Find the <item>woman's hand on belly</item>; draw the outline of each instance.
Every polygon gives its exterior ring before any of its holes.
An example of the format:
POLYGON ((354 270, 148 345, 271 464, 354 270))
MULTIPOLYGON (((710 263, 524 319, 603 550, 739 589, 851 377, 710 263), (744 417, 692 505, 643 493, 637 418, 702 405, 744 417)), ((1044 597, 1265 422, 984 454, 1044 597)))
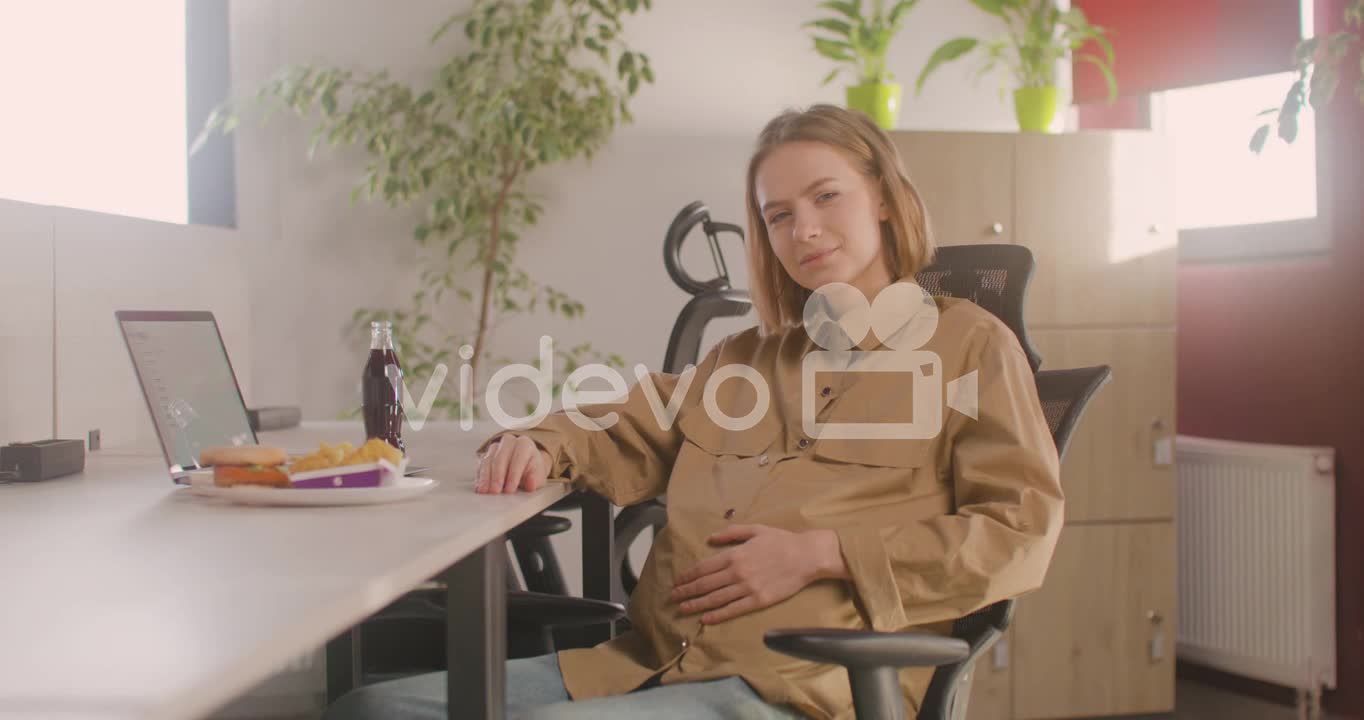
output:
POLYGON ((715 624, 774 605, 792 596, 811 583, 821 579, 847 577, 847 567, 841 555, 836 534, 827 529, 794 532, 763 525, 734 525, 707 538, 710 545, 734 545, 680 573, 669 599, 678 604, 683 615, 702 614, 702 624, 715 624))

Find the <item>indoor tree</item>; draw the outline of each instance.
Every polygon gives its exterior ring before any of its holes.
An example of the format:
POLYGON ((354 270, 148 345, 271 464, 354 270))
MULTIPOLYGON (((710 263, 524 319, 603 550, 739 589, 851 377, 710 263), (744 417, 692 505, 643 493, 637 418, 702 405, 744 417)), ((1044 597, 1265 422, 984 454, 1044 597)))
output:
MULTIPOLYGON (((511 362, 507 357, 492 358, 488 347, 493 330, 507 316, 544 309, 568 319, 582 315, 585 306, 562 290, 533 278, 516 264, 522 232, 536 223, 544 209, 526 183, 541 166, 594 155, 618 125, 633 120, 628 105, 642 84, 655 80, 648 57, 627 45, 622 34, 624 17, 650 8, 650 0, 475 0, 471 9, 449 17, 435 31, 430 42, 451 47, 450 55, 424 83, 403 83, 382 70, 370 72, 311 65, 286 67, 259 89, 253 101, 230 103, 213 113, 198 142, 214 131, 231 131, 246 104, 286 110, 314 122, 309 156, 322 144, 359 146, 367 160, 351 199, 378 198, 393 208, 416 206, 425 210, 412 232, 424 262, 420 283, 406 308, 359 308, 351 320, 362 328, 374 320, 391 320, 408 375, 427 378, 463 344, 472 346, 473 387, 481 387, 480 366, 486 361, 511 362)), ((591 359, 622 368, 620 356, 603 354, 585 343, 569 348, 556 347, 554 393, 562 388, 557 378, 591 359)), ((441 393, 434 408, 449 415, 478 407, 460 408, 458 393, 441 393)))

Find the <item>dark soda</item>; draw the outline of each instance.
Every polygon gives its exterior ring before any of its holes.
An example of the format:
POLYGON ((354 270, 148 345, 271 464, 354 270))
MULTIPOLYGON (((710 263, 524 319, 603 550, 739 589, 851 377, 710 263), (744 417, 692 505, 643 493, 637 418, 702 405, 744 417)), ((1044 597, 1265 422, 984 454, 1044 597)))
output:
POLYGON ((405 453, 405 447, 402 438, 402 426, 404 415, 401 403, 402 381, 402 370, 394 348, 390 322, 372 322, 371 327, 371 349, 362 377, 363 415, 367 439, 380 438, 405 453))

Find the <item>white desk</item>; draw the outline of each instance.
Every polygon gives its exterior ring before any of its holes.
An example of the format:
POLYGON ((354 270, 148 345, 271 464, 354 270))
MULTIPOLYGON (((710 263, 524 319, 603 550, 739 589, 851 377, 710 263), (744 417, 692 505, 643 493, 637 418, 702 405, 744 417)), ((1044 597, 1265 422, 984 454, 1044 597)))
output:
MULTIPOLYGON (((461 677, 470 672, 482 686, 484 698, 460 698, 466 708, 487 702, 489 715, 500 718, 503 644, 494 625, 503 621, 504 586, 487 578, 500 578, 502 534, 562 498, 567 487, 556 483, 532 494, 488 496, 472 492, 473 450, 486 434, 455 432, 413 433, 413 462, 438 465, 429 473, 442 481, 439 488, 417 500, 393 505, 326 508, 256 508, 231 505, 188 494, 171 484, 160 456, 90 454, 83 475, 37 483, 0 486, 0 717, 194 718, 207 714, 257 684, 291 658, 315 649, 415 586, 449 569, 465 581, 452 589, 466 613, 450 634, 475 633, 450 660, 461 677)), ((351 438, 347 425, 327 425, 264 438, 263 442, 351 438)))

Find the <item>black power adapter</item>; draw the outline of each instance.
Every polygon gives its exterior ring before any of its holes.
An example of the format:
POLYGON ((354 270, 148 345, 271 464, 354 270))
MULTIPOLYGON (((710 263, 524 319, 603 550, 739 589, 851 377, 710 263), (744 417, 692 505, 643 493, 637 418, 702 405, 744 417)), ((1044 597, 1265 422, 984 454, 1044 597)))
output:
POLYGON ((85 462, 84 442, 77 440, 67 440, 53 439, 30 443, 17 443, 0 447, 0 482, 11 481, 29 482, 55 478, 82 472, 85 462))

